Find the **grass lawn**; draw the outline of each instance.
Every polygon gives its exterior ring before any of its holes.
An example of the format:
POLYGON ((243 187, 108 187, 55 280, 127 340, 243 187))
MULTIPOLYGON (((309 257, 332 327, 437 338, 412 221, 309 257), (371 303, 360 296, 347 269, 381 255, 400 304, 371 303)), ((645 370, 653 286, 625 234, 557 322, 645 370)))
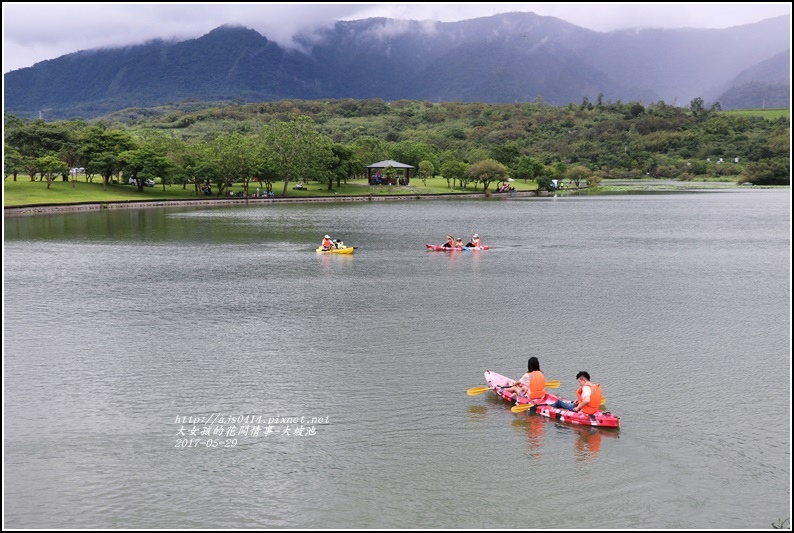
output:
MULTIPOLYGON (((33 205, 91 203, 127 201, 190 200, 199 198, 210 199, 218 196, 197 195, 192 185, 184 189, 182 185, 165 185, 157 184, 153 187, 145 187, 140 193, 135 186, 120 184, 110 185, 104 191, 101 178, 95 178, 93 183, 86 182, 84 177, 78 175, 76 181, 65 182, 60 180, 53 181, 48 189, 46 181, 31 182, 28 175, 18 176, 15 182, 11 176, 4 179, 3 201, 4 207, 33 205)), ((458 186, 454 190, 449 187, 445 178, 428 178, 426 186, 420 179, 414 178, 409 186, 369 186, 365 179, 349 181, 329 191, 327 184, 305 183, 307 190, 294 190, 291 183, 286 197, 318 197, 341 196, 388 195, 416 195, 451 194, 482 192, 482 188, 475 188, 472 184, 464 189, 458 186)), ((537 190, 536 182, 514 181, 510 184, 520 191, 537 190)), ((273 189, 275 197, 281 197, 283 190, 283 182, 275 182, 273 189)), ((234 184, 232 190, 236 196, 243 192, 242 184, 234 184)), ((249 184, 249 194, 254 194, 257 184, 249 184)), ((489 188, 492 193, 498 184, 492 183, 489 188)))
POLYGON ((775 109, 762 109, 740 110, 732 110, 719 112, 728 115, 754 117, 761 117, 767 120, 774 120, 783 116, 788 121, 790 114, 790 110, 785 108, 775 109))

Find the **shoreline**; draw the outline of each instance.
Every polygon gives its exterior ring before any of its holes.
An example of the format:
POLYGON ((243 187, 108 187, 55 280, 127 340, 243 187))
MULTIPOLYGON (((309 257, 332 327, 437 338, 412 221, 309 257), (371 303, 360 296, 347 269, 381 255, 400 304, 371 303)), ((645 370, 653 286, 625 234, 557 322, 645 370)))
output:
MULTIPOLYGON (((563 189, 553 192, 533 190, 529 191, 516 191, 508 193, 481 192, 442 194, 352 195, 284 198, 276 197, 248 197, 200 198, 180 200, 134 200, 99 202, 72 204, 32 204, 20 206, 4 206, 4 217, 28 216, 46 214, 71 213, 100 211, 104 209, 129 209, 191 207, 223 207, 233 205, 267 205, 289 203, 318 203, 384 201, 429 200, 471 198, 488 198, 507 199, 519 197, 547 197, 559 194, 576 194, 585 189, 563 189)), ((760 186, 750 187, 740 186, 733 183, 709 183, 693 182, 617 180, 602 187, 604 192, 616 193, 621 192, 692 192, 778 188, 781 186, 760 186)))
POLYGON ((4 216, 24 216, 45 214, 91 212, 100 210, 187 207, 224 207, 232 205, 266 205, 290 203, 319 203, 384 201, 407 200, 450 199, 488 197, 506 198, 540 196, 549 196, 553 194, 545 191, 515 191, 515 194, 493 193, 480 193, 420 195, 415 194, 397 195, 376 195, 280 198, 223 198, 179 200, 124 201, 76 204, 46 204, 4 207, 4 216))

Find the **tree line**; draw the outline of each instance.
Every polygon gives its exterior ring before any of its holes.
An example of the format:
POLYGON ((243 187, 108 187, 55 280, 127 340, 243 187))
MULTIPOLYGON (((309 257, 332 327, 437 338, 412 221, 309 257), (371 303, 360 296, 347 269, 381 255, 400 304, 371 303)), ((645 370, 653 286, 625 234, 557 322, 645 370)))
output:
POLYGON ((390 158, 416 167, 419 179, 441 175, 452 186, 474 182, 487 191, 489 184, 510 178, 537 182, 540 189, 550 188, 554 179, 595 186, 604 178, 658 178, 681 180, 718 178, 763 185, 790 185, 790 129, 787 115, 772 120, 720 111, 718 104, 707 109, 698 97, 685 109, 660 102, 651 105, 605 101, 600 95, 594 103, 588 100, 562 107, 545 105, 540 97, 533 103, 493 104, 451 102, 360 100, 347 99, 307 101, 295 100, 216 106, 192 102, 156 109, 129 109, 90 122, 80 119, 52 122, 4 116, 5 177, 23 174, 50 184, 54 179, 76 179, 71 169, 82 168, 87 181, 101 178, 105 187, 115 179, 134 180, 141 192, 148 178, 164 186, 192 186, 199 196, 201 184, 212 184, 219 196, 234 182, 246 189, 253 182, 270 193, 277 182, 284 182, 279 194, 286 197, 291 181, 318 181, 332 190, 335 183, 364 176, 366 165, 390 158))

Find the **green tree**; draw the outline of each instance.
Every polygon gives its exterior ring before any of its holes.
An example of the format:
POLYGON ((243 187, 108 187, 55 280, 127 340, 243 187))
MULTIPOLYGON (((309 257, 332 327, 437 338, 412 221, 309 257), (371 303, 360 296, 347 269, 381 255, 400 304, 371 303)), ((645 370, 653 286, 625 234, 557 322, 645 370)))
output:
POLYGON ((121 164, 117 155, 111 152, 104 152, 92 155, 85 168, 87 173, 96 174, 100 175, 103 179, 103 190, 107 190, 108 183, 114 174, 121 169, 121 164))
POLYGON ((597 173, 592 173, 586 177, 586 181, 589 187, 596 187, 600 184, 603 179, 603 177, 600 173, 596 172, 597 173))
POLYGON ((636 103, 631 104, 630 108, 629 113, 631 117, 635 118, 645 113, 645 108, 639 103, 634 102, 636 103))
MULTIPOLYGON (((174 139, 174 142, 169 151, 168 156, 173 162, 175 166, 170 182, 182 185, 182 189, 186 189, 188 184, 193 185, 194 191, 198 196, 199 193, 199 182, 203 179, 200 170, 204 165, 204 159, 199 155, 207 145, 200 144, 188 144, 180 139, 174 139)), ((161 181, 165 191, 166 180, 161 181)))
POLYGON ((467 172, 468 176, 475 180, 483 185, 483 191, 487 191, 489 184, 495 181, 503 181, 507 180, 509 175, 507 167, 493 159, 487 159, 475 163, 470 166, 467 172))
POLYGON ((529 156, 522 156, 518 158, 514 167, 511 171, 511 178, 524 180, 525 184, 529 180, 533 180, 538 176, 542 174, 544 170, 544 165, 538 160, 529 156))
POLYGON ((413 166, 418 167, 420 162, 424 160, 429 161, 434 164, 434 168, 439 168, 438 156, 435 150, 428 145, 424 143, 412 141, 402 141, 392 146, 390 150, 390 155, 393 160, 413 166))
POLYGON ((16 150, 6 145, 4 151, 4 176, 13 175, 13 181, 17 181, 17 175, 24 170, 24 157, 16 150))
POLYGON ((441 168, 441 174, 447 182, 449 187, 453 189, 455 188, 455 181, 457 180, 462 184, 468 169, 468 164, 458 161, 452 160, 444 163, 441 168), (449 184, 451 179, 451 185, 449 184))
POLYGON ((107 190, 107 185, 113 174, 119 170, 117 161, 116 167, 108 174, 108 165, 110 165, 110 157, 117 159, 120 153, 137 148, 137 143, 130 134, 119 130, 110 130, 102 123, 82 129, 77 137, 77 162, 86 169, 86 178, 89 182, 89 177, 99 173, 103 178, 103 189, 107 190), (93 162, 96 157, 99 161, 93 162))
POLYGON ((397 169, 390 165, 387 165, 383 170, 383 175, 389 182, 393 179, 394 179, 397 173, 397 169))
POLYGON ((515 140, 514 141, 506 142, 492 146, 490 150, 491 154, 491 158, 496 160, 501 163, 508 166, 514 165, 520 155, 520 149, 518 144, 515 140))
POLYGON ((25 171, 29 176, 31 182, 36 181, 36 176, 39 172, 39 167, 37 163, 38 158, 30 157, 22 157, 22 164, 25 171))
POLYGON ((47 123, 42 120, 37 120, 30 122, 14 122, 14 126, 4 132, 4 144, 10 146, 18 151, 24 157, 36 158, 52 154, 58 153, 67 142, 71 140, 71 136, 66 127, 60 123, 47 123))
POLYGON ((701 119, 705 118, 707 114, 707 110, 705 109, 704 100, 700 97, 696 97, 691 101, 689 105, 689 109, 693 116, 697 119, 701 119))
POLYGON ((424 160, 419 163, 418 168, 419 176, 425 186, 427 185, 427 179, 433 176, 435 172, 435 167, 430 161, 424 160))
POLYGON ((549 191, 554 190, 552 179, 550 174, 544 173, 543 175, 536 177, 536 182, 538 186, 538 190, 549 191))
POLYGON ((211 154, 204 153, 209 156, 209 160, 215 167, 214 176, 219 195, 223 195, 225 190, 234 183, 241 183, 247 193, 249 180, 253 177, 258 157, 261 152, 255 148, 255 140, 236 132, 225 134, 216 137, 210 144, 211 154))
MULTIPOLYGON (((199 185, 206 184, 212 189, 212 184, 215 184, 217 196, 221 195, 226 185, 226 181, 221 167, 216 160, 216 155, 212 146, 203 144, 201 145, 194 145, 189 147, 190 154, 189 157, 194 159, 194 168, 186 169, 183 165, 183 172, 191 174, 195 177, 195 181, 194 186, 196 194, 205 194, 199 185)), ((258 170, 258 166, 260 159, 261 145, 256 144, 257 148, 257 162, 253 170, 255 178, 258 170)))
POLYGON ((290 181, 305 179, 322 172, 332 165, 334 155, 331 147, 333 143, 328 137, 319 133, 314 124, 308 117, 302 116, 289 122, 280 122, 268 124, 264 129, 261 137, 268 154, 268 159, 272 164, 272 168, 284 182, 283 194, 286 198, 290 181))
POLYGON ((41 173, 43 178, 46 178, 47 184, 47 188, 49 189, 55 175, 61 174, 64 172, 68 172, 69 167, 64 161, 53 155, 48 155, 37 158, 36 162, 36 166, 41 173))
POLYGON ((343 144, 335 143, 331 148, 334 156, 334 160, 330 169, 331 174, 331 178, 328 183, 328 190, 332 190, 332 185, 334 178, 339 188, 342 181, 354 176, 363 172, 364 166, 361 161, 355 154, 352 148, 343 144))
POLYGON ((774 160, 770 160, 748 163, 745 168, 742 179, 755 185, 790 185, 791 179, 789 158, 781 158, 774 160))
POLYGON ((569 181, 575 184, 578 189, 582 180, 587 181, 592 176, 592 172, 589 168, 579 165, 567 169, 564 175, 569 181))
POLYGON ((119 156, 119 161, 125 175, 129 174, 129 177, 135 181, 139 192, 143 192, 144 182, 148 179, 154 180, 158 177, 164 178, 172 169, 172 163, 165 157, 157 153, 151 148, 146 147, 138 149, 122 152, 119 156))
POLYGON ((790 128, 786 127, 787 128, 780 128, 776 129, 770 133, 767 139, 767 145, 773 157, 782 156, 790 153, 791 139, 790 128))
POLYGON ((355 138, 351 143, 351 147, 354 153, 365 166, 384 160, 388 158, 389 148, 388 144, 382 139, 368 135, 355 138))

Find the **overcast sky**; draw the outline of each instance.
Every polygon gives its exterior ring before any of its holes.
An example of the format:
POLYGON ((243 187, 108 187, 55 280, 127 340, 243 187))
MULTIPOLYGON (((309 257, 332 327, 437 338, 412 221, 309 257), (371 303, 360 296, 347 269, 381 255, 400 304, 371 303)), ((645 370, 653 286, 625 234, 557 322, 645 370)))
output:
POLYGON ((3 2, 3 72, 31 66, 38 62, 81 50, 142 43, 153 38, 181 40, 198 37, 223 24, 239 24, 253 29, 284 46, 289 46, 293 34, 340 20, 355 20, 373 17, 451 22, 509 12, 533 12, 539 15, 556 17, 578 26, 601 32, 632 28, 726 28, 791 13, 791 3, 570 3, 358 4, 315 3, 311 4, 279 4, 269 3, 223 4, 203 3, 195 4, 127 3, 116 4, 3 2))

